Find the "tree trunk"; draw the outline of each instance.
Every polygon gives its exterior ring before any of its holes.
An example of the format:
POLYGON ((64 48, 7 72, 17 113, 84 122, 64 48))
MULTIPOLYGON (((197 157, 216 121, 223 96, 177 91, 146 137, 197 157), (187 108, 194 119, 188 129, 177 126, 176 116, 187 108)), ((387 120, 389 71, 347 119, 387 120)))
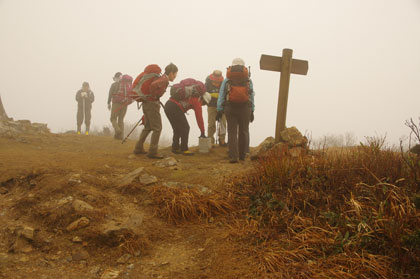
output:
POLYGON ((1 96, 0 97, 0 120, 7 120, 9 119, 5 111, 2 101, 1 96))

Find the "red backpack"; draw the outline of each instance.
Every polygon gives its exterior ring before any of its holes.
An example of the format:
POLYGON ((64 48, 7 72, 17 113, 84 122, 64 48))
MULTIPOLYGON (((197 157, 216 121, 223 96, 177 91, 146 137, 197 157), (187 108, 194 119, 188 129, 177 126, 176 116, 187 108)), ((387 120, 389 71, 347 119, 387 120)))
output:
POLYGON ((113 102, 116 103, 123 103, 128 105, 132 103, 131 93, 132 89, 132 77, 128 75, 123 75, 121 80, 119 84, 119 89, 117 93, 113 95, 113 102))
POLYGON ((152 65, 148 65, 140 75, 138 75, 133 84, 131 94, 130 93, 131 98, 137 101, 137 102, 141 102, 147 99, 148 98, 146 97, 151 95, 150 88, 151 83, 160 77, 161 72, 161 68, 157 65, 155 64, 150 64, 152 65))
POLYGON ((178 101, 183 101, 187 100, 191 97, 197 97, 201 96, 206 92, 206 88, 204 84, 200 81, 190 78, 188 78, 183 80, 179 83, 172 86, 170 91, 171 97, 172 98, 178 101))
POLYGON ((226 100, 233 103, 245 103, 249 101, 250 91, 250 87, 249 74, 248 70, 245 66, 239 65, 230 66, 227 71, 227 77, 229 80, 227 84, 227 89, 226 100))

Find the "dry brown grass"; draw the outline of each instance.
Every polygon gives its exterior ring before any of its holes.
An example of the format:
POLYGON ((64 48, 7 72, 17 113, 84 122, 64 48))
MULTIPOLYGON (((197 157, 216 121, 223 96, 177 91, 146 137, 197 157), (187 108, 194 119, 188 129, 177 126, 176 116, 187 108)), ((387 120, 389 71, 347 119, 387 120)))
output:
MULTIPOLYGON (((231 238, 242 241, 249 249, 250 253, 257 255, 260 272, 266 276, 270 274, 278 278, 416 278, 420 272, 420 213, 413 203, 413 196, 420 190, 412 174, 413 168, 408 168, 400 154, 371 141, 370 145, 357 147, 342 153, 332 152, 294 159, 281 156, 274 152, 256 165, 253 173, 232 182, 230 191, 235 192, 236 218, 231 224, 231 238)), ((415 171, 420 171, 420 165, 415 171)))
POLYGON ((217 193, 207 194, 203 194, 194 189, 180 188, 171 188, 159 186, 154 186, 150 191, 156 210, 156 214, 161 217, 172 223, 178 224, 184 222, 189 221, 189 222, 208 219, 222 214, 226 215, 234 209, 231 197, 222 195, 217 193))

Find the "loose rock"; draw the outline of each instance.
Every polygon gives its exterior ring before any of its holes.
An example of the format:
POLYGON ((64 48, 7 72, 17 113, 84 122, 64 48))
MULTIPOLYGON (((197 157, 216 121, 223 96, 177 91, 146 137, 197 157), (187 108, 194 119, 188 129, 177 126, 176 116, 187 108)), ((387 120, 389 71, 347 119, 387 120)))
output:
POLYGON ((144 168, 145 167, 141 167, 131 172, 121 179, 118 185, 120 187, 126 186, 130 184, 140 175, 144 168))
POLYGON ((107 270, 102 274, 101 279, 114 279, 118 278, 119 274, 120 276, 120 271, 109 269, 107 270))
POLYGON ((82 243, 83 241, 79 236, 75 236, 72 240, 72 242, 77 243, 82 243))
POLYGON ((158 181, 157 177, 147 174, 143 174, 140 178, 140 183, 144 185, 148 185, 156 183, 158 181))
POLYGON ((89 204, 81 200, 76 199, 75 201, 74 199, 73 206, 74 210, 79 213, 88 211, 92 211, 94 208, 89 204))
POLYGON ((8 193, 8 189, 4 187, 0 187, 0 194, 7 194, 8 193))
POLYGON ((84 261, 88 259, 89 257, 89 255, 87 251, 83 250, 79 251, 77 251, 73 253, 72 258, 73 261, 84 261))
POLYGON ((166 167, 172 167, 177 165, 178 163, 178 162, 175 158, 171 157, 169 157, 162 160, 156 162, 153 164, 159 167, 165 168, 166 167))
POLYGON ((69 225, 66 227, 67 231, 72 231, 86 227, 89 225, 90 221, 89 219, 85 217, 82 217, 77 220, 73 222, 69 225))
POLYGON ((120 257, 117 261, 117 263, 121 264, 125 264, 126 263, 131 259, 131 255, 129 254, 124 254, 124 255, 120 257))

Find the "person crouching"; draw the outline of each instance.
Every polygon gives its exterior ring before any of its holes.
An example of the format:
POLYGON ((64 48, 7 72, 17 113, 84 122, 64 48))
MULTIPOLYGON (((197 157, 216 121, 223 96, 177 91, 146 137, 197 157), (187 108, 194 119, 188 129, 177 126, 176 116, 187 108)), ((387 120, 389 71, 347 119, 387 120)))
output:
POLYGON ((211 95, 206 92, 206 88, 202 82, 190 78, 183 80, 179 83, 172 86, 171 91, 171 98, 166 102, 164 111, 173 129, 172 153, 190 156, 195 154, 188 150, 188 141, 190 128, 185 114, 188 110, 193 109, 195 113, 196 120, 201 133, 200 137, 205 137, 205 130, 202 112, 202 106, 208 104, 211 99, 211 95))

